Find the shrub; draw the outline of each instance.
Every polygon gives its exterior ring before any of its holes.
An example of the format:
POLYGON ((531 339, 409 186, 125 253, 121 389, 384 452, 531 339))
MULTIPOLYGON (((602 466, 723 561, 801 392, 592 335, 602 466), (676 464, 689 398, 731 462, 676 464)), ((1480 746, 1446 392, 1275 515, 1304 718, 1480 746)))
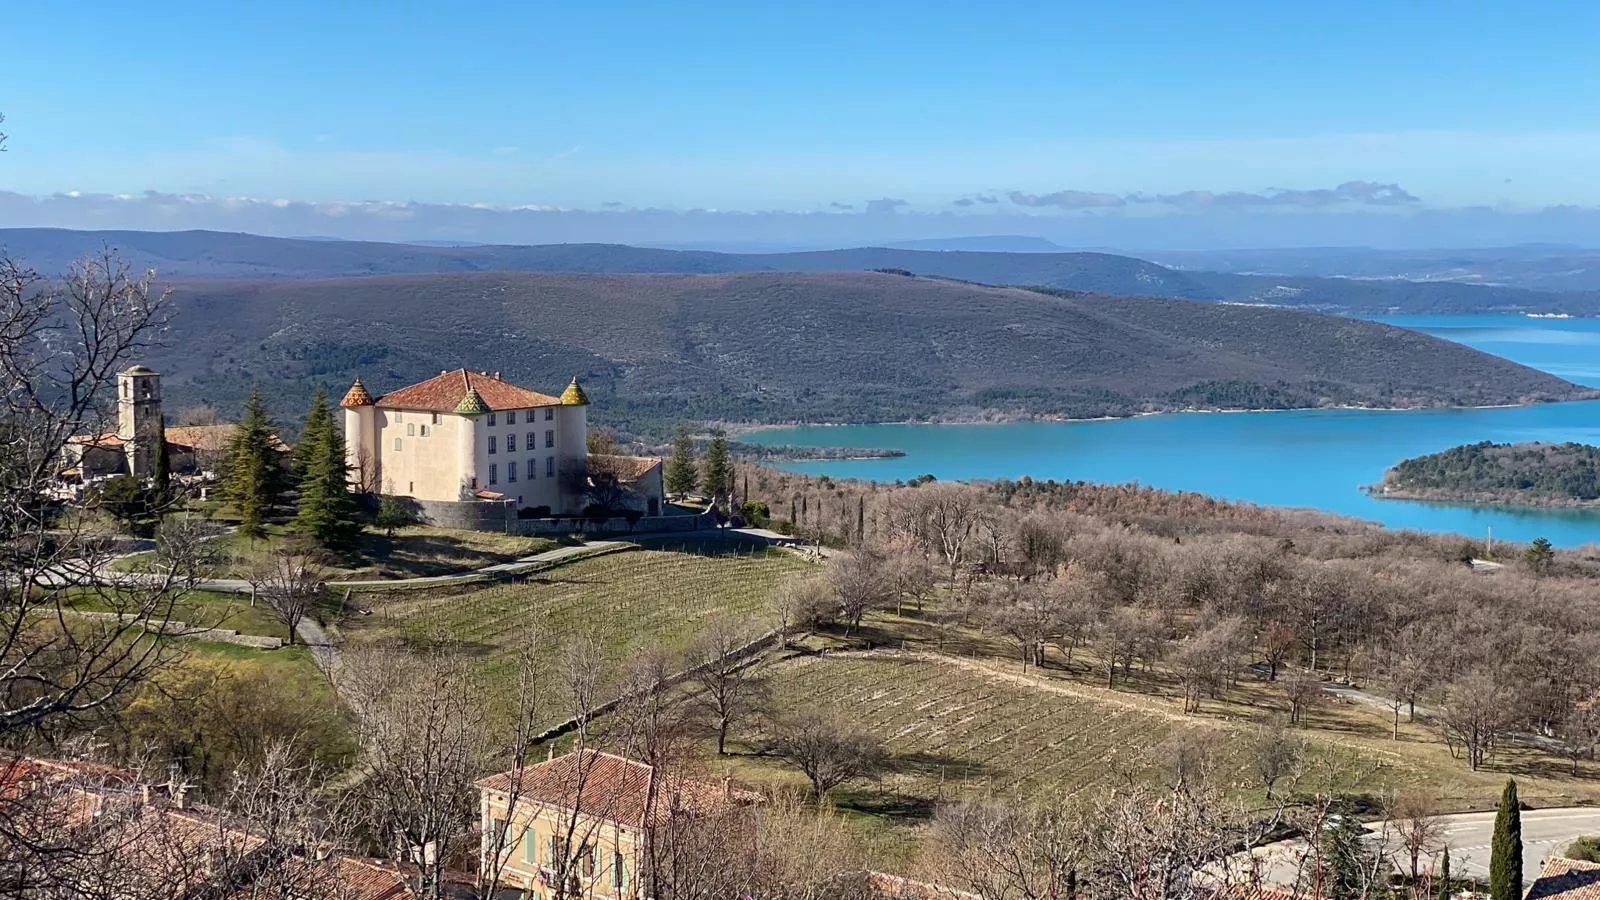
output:
POLYGON ((1575 839, 1566 849, 1563 854, 1567 858, 1577 860, 1600 863, 1600 836, 1586 835, 1575 839))

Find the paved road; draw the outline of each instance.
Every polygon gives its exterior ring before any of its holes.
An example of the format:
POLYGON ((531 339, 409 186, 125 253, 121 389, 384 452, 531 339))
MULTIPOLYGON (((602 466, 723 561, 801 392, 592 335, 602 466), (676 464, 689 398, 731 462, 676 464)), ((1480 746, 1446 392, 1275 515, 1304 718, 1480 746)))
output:
MULTIPOLYGON (((1549 857, 1561 854, 1568 844, 1580 836, 1600 834, 1600 808, 1571 807, 1523 811, 1522 816, 1524 859, 1524 882, 1531 883, 1549 857)), ((1449 847, 1453 873, 1487 880, 1495 812, 1444 815, 1442 841, 1449 847)), ((1305 842, 1293 841, 1270 845, 1253 852, 1262 862, 1262 875, 1268 882, 1292 887, 1307 850, 1305 842)), ((1409 870, 1409 860, 1389 828, 1388 850, 1400 870, 1409 870)), ((1376 835, 1385 831, 1384 822, 1366 826, 1376 835)), ((1419 867, 1427 871, 1433 864, 1424 859, 1419 867)))

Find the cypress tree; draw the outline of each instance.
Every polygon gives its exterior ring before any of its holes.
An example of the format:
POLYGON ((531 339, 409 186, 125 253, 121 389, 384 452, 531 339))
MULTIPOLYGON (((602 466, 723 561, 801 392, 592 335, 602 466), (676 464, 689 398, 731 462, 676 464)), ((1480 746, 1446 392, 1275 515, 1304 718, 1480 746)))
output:
POLYGON ((153 467, 151 488, 152 494, 151 505, 159 516, 164 514, 167 503, 172 499, 170 458, 164 422, 157 422, 156 435, 156 454, 153 467))
POLYGON ((1450 856, 1448 847, 1444 847, 1441 864, 1437 879, 1436 900, 1451 900, 1453 895, 1451 883, 1450 862, 1450 856))
POLYGON ((313 538, 329 550, 347 552, 354 549, 360 530, 355 501, 349 490, 348 466, 343 436, 335 424, 325 396, 320 388, 316 392, 302 432, 302 440, 296 448, 296 464, 300 490, 294 529, 313 538))
POLYGON ((1490 900, 1520 900, 1522 894, 1523 872, 1523 853, 1519 804, 1515 779, 1508 779, 1500 803, 1495 822, 1491 847, 1490 874, 1490 900))
POLYGON ((223 494, 240 518, 239 532, 253 539, 263 536, 266 518, 278 501, 283 488, 281 466, 273 442, 274 428, 266 412, 259 385, 255 385, 245 405, 245 413, 230 443, 228 454, 227 475, 223 485, 223 494))
POLYGON ((714 432, 702 463, 701 484, 703 493, 719 505, 731 494, 733 473, 727 438, 720 430, 714 432))
POLYGON ((665 474, 666 490, 669 494, 684 495, 694 492, 697 481, 697 463, 694 445, 687 424, 679 423, 676 428, 673 443, 673 454, 668 462, 665 474))

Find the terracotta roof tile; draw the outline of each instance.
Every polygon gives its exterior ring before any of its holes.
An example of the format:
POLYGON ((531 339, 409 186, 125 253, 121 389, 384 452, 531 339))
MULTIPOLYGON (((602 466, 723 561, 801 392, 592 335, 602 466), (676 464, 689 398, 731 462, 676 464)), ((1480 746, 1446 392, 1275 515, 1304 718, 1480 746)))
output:
POLYGON ((360 378, 356 377, 353 383, 341 401, 340 406, 346 408, 350 408, 373 405, 373 399, 362 383, 360 378))
MULTIPOLYGON (((654 787, 655 803, 645 821, 654 771, 648 764, 593 750, 564 755, 524 769, 517 801, 546 804, 566 808, 576 807, 583 813, 601 819, 634 826, 661 825, 675 814, 706 815, 760 802, 760 794, 727 785, 669 775, 654 787)), ((516 786, 511 771, 491 776, 478 782, 479 788, 508 794, 516 786)))
POLYGON ((644 477, 653 469, 663 464, 663 459, 656 457, 640 457, 600 454, 590 454, 588 458, 591 471, 603 470, 612 474, 621 482, 626 483, 636 482, 644 477))
POLYGON ((1556 897, 1562 900, 1600 900, 1600 863, 1575 860, 1557 856, 1547 860, 1540 874, 1525 895, 1525 900, 1551 900, 1556 897))
POLYGON ((286 895, 307 900, 398 900, 417 896, 408 885, 404 875, 388 862, 363 858, 335 856, 320 860, 293 857, 251 882, 233 895, 233 900, 249 900, 257 897, 286 895))
POLYGON ((376 405, 383 408, 443 412, 454 412, 471 389, 475 389, 490 410, 513 409, 560 405, 560 399, 511 384, 495 376, 462 369, 458 369, 383 395, 376 400, 376 405))

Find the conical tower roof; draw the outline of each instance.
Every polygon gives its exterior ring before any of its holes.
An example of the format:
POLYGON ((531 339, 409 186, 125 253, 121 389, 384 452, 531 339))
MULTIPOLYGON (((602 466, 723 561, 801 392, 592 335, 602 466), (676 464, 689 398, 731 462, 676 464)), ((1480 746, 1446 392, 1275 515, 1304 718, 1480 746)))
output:
POLYGON ((589 405, 590 402, 579 383, 575 376, 560 397, 561 404, 577 406, 589 405))
POLYGON ((454 410, 457 415, 472 416, 482 415, 491 411, 489 407, 474 386, 468 390, 454 410))
POLYGON ((373 399, 362 383, 358 376, 342 400, 340 405, 345 408, 353 408, 373 405, 373 399))

